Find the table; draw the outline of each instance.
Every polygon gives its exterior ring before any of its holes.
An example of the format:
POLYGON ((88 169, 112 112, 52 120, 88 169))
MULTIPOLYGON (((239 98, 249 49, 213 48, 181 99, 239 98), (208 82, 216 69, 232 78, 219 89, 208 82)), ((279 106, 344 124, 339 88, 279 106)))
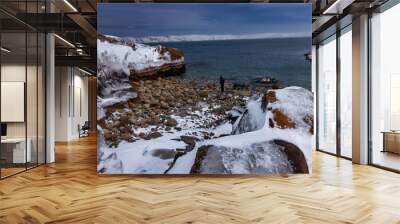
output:
POLYGON ((400 131, 384 131, 380 133, 384 134, 383 135, 383 148, 382 152, 389 152, 393 153, 400 154, 400 131))
POLYGON ((31 152, 31 143, 32 145, 31 139, 27 139, 23 138, 4 138, 6 139, 1 139, 1 153, 2 159, 6 159, 6 163, 12 163, 17 164, 22 163, 31 162, 32 155, 31 152), (26 142, 28 143, 25 152, 25 146, 26 142))

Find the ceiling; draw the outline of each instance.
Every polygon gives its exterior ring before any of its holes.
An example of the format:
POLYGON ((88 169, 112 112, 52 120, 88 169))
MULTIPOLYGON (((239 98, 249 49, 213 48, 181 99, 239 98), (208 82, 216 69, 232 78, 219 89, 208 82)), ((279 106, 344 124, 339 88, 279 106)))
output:
MULTIPOLYGON (((56 64, 61 65, 74 65, 84 67, 92 71, 96 71, 96 41, 97 13, 96 11, 97 3, 112 3, 121 2, 125 3, 142 2, 237 2, 292 3, 312 3, 313 17, 313 37, 321 36, 321 33, 325 32, 339 20, 349 14, 354 15, 369 8, 382 4, 385 0, 232 0, 228 1, 222 0, 153 0, 155 1, 147 0, 46 0, 37 0, 32 1, 20 0, 1 0, 0 5, 0 24, 2 32, 7 34, 3 35, 5 39, 3 42, 5 47, 7 41, 10 48, 15 48, 15 54, 22 51, 21 47, 25 46, 23 35, 18 33, 23 33, 27 30, 30 32, 53 32, 59 35, 55 38, 56 50, 56 64)), ((28 56, 31 51, 29 44, 28 51, 28 56)))

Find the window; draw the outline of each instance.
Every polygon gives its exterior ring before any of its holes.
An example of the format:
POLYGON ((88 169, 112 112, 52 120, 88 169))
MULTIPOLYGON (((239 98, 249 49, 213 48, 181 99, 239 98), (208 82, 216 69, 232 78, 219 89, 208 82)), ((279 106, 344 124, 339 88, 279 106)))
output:
POLYGON ((340 82, 340 120, 340 155, 349 158, 353 157, 352 156, 352 33, 351 26, 349 26, 341 31, 340 42, 340 82))
POLYGON ((400 170, 400 105, 399 101, 400 91, 400 66, 398 54, 400 51, 400 35, 398 28, 398 23, 400 20, 400 3, 387 10, 378 14, 374 14, 371 20, 371 77, 370 118, 371 122, 370 129, 372 145, 371 150, 371 161, 373 164, 397 170, 400 170))
POLYGON ((318 112, 318 149, 332 153, 336 153, 336 139, 337 134, 336 115, 336 97, 337 93, 336 88, 337 77, 336 68, 336 36, 333 36, 318 46, 318 69, 318 104, 317 108, 318 112))
MULTIPOLYGON (((4 178, 11 175, 18 173, 45 163, 45 60, 46 56, 45 51, 45 35, 24 23, 7 14, 0 12, 0 45, 1 49, 0 66, 0 88, 1 92, 0 103, 2 137, 0 147, 0 178, 4 178)), ((25 12, 32 13, 42 13, 44 1, 24 2, 9 1, 0 3, 0 7, 6 6, 10 9, 15 9, 22 17, 25 12)))

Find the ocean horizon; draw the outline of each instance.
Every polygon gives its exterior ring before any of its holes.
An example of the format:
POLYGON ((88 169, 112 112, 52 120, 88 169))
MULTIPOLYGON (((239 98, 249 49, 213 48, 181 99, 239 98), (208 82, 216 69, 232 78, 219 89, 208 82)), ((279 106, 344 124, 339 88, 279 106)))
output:
POLYGON ((152 46, 159 45, 176 48, 183 51, 185 59, 186 71, 182 77, 184 78, 198 80, 217 80, 221 75, 227 80, 235 82, 251 84, 255 78, 262 77, 272 77, 278 80, 285 86, 298 86, 311 89, 311 63, 305 58, 304 54, 311 52, 311 39, 307 37, 299 37, 293 38, 289 37, 287 38, 246 39, 224 40, 189 41, 179 42, 145 43, 152 46))

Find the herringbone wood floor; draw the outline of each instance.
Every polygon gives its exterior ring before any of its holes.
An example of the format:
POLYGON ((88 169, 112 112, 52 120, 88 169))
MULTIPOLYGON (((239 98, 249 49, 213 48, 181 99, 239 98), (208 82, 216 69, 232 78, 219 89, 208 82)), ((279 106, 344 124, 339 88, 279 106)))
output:
POLYGON ((246 176, 202 177, 124 176, 99 176, 96 172, 96 145, 94 137, 80 141, 57 145, 57 163, 40 167, 10 178, 0 181, 0 223, 174 223, 319 223, 400 223, 400 175, 371 167, 354 165, 349 161, 317 152, 314 155, 313 175, 296 175, 287 177, 275 176, 246 176))

